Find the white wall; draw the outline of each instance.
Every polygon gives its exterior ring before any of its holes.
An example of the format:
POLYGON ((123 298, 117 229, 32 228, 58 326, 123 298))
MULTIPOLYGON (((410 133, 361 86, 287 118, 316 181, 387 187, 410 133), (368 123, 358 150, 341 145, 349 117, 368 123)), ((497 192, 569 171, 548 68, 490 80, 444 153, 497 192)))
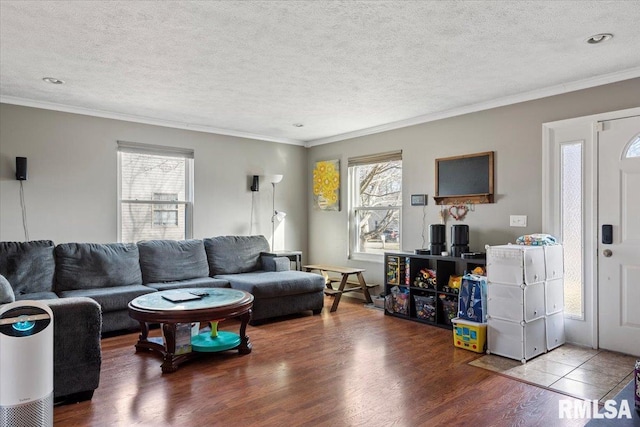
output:
POLYGON ((287 212, 285 246, 289 249, 307 250, 306 151, 304 147, 175 129, 11 105, 0 104, 0 241, 24 241, 19 197, 19 183, 15 179, 15 156, 28 157, 28 179, 24 184, 30 239, 52 239, 55 243, 70 242, 113 242, 117 240, 117 140, 195 149, 195 180, 194 237, 199 238, 229 234, 249 234, 252 196, 256 203, 254 234, 264 234, 269 240, 271 231, 272 186, 262 178, 259 192, 254 196, 250 190, 250 175, 283 173, 284 178, 277 188, 276 208, 287 212))
POLYGON ((484 251, 484 246, 513 242, 519 235, 541 232, 542 189, 542 124, 546 122, 640 106, 640 78, 465 115, 310 148, 308 158, 308 170, 312 170, 315 160, 341 159, 342 210, 338 212, 317 211, 313 208, 311 183, 308 184, 309 222, 309 262, 361 267, 367 269, 365 275, 368 282, 381 284, 383 277, 382 258, 378 264, 348 260, 347 211, 347 159, 350 157, 403 149, 403 184, 402 249, 409 252, 429 244, 428 225, 439 222, 439 208, 433 200, 435 187, 434 168, 436 158, 490 151, 495 151, 495 204, 476 204, 474 212, 469 212, 464 220, 459 222, 450 218, 447 222, 447 240, 450 244, 450 225, 455 224, 468 224, 470 228, 470 250, 484 251), (423 243, 423 207, 410 207, 410 194, 428 194, 429 203, 426 208, 425 239, 423 243), (509 214, 528 215, 527 228, 509 228, 509 214))

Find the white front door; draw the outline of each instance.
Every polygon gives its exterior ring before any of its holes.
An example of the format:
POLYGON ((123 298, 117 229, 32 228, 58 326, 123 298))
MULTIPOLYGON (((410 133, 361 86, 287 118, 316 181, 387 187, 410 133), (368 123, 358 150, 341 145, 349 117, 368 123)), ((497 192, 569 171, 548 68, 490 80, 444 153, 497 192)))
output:
POLYGON ((640 115, 616 120, 604 121, 598 135, 598 276, 598 328, 599 347, 640 357, 640 115), (606 231, 603 226, 611 225, 612 233, 610 244, 606 242, 606 231))

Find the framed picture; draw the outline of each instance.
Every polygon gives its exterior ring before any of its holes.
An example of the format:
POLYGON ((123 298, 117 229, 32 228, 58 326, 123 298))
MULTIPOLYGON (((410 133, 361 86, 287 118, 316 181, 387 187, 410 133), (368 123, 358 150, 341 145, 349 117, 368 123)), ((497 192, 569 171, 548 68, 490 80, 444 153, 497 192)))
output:
POLYGON ((336 211, 340 211, 340 160, 333 160, 317 161, 313 170, 313 186, 314 208, 319 210, 336 211))

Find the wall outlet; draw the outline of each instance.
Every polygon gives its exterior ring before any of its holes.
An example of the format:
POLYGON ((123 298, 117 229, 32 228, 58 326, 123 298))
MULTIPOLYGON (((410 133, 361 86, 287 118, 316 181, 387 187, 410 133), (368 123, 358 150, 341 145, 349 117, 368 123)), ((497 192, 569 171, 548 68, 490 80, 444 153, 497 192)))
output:
POLYGON ((513 227, 526 227, 527 225, 527 216, 525 215, 510 215, 510 226, 513 227))

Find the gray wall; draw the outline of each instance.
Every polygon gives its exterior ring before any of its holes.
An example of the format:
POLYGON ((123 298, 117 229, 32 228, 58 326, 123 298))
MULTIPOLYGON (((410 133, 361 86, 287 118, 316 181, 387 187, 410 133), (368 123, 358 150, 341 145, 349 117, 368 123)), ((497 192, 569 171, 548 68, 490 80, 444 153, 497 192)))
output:
POLYGON ((366 277, 369 282, 381 284, 383 277, 383 264, 348 260, 347 211, 347 161, 349 157, 403 149, 403 183, 402 250, 410 251, 429 244, 428 225, 439 222, 439 207, 434 202, 434 166, 436 158, 490 151, 495 151, 495 203, 476 205, 463 221, 447 220, 447 233, 452 224, 468 224, 470 228, 470 250, 484 251, 484 246, 513 242, 519 235, 541 232, 542 194, 542 123, 640 106, 640 78, 612 84, 413 126, 310 148, 308 158, 308 170, 312 170, 315 160, 341 159, 342 210, 338 212, 317 211, 313 208, 310 182, 308 186, 309 220, 309 258, 311 262, 367 268, 366 277), (429 194, 429 203, 425 210, 425 239, 423 243, 423 207, 410 207, 410 194, 429 194), (527 228, 509 228, 510 214, 528 215, 527 228))
MULTIPOLYGON (((111 242, 117 240, 116 140, 192 148, 195 152, 195 194, 194 237, 249 233, 252 194, 249 190, 249 176, 256 172, 267 174, 281 173, 286 176, 277 188, 277 208, 286 212, 286 248, 305 250, 305 261, 367 268, 366 276, 369 282, 381 283, 383 271, 382 263, 355 262, 347 259, 347 159, 353 156, 403 149, 403 249, 410 251, 428 244, 428 225, 438 222, 439 207, 433 202, 435 158, 495 150, 495 182, 496 204, 476 205, 463 222, 471 227, 471 250, 482 250, 485 244, 499 244, 512 241, 519 235, 541 231, 541 159, 542 123, 640 106, 640 78, 622 82, 466 115, 306 149, 302 147, 195 132, 4 104, 0 105, 0 240, 23 240, 18 184, 14 177, 15 156, 28 156, 29 179, 24 183, 30 239, 51 239, 57 242, 111 242), (315 211, 311 206, 312 194, 309 178, 315 160, 342 159, 342 210, 338 212, 315 211), (410 194, 428 193, 430 202, 425 211, 426 242, 422 240, 423 208, 409 206, 410 194), (528 215, 528 228, 509 228, 509 214, 528 215)), ((270 237, 271 186, 263 179, 256 199, 258 228, 253 231, 270 237)), ((447 226, 457 222, 448 219, 447 226)))
POLYGON ((117 240, 117 140, 195 149, 195 180, 194 237, 200 238, 226 234, 249 234, 252 200, 255 196, 254 234, 263 234, 270 239, 271 227, 272 186, 263 179, 258 193, 254 194, 249 190, 249 176, 255 174, 283 174, 284 178, 277 188, 276 208, 286 212, 286 248, 307 250, 306 151, 304 147, 202 133, 11 105, 0 104, 0 241, 24 240, 19 197, 19 185, 15 178, 15 156, 28 157, 28 178, 24 185, 30 239, 51 239, 55 242, 113 242, 117 240))

